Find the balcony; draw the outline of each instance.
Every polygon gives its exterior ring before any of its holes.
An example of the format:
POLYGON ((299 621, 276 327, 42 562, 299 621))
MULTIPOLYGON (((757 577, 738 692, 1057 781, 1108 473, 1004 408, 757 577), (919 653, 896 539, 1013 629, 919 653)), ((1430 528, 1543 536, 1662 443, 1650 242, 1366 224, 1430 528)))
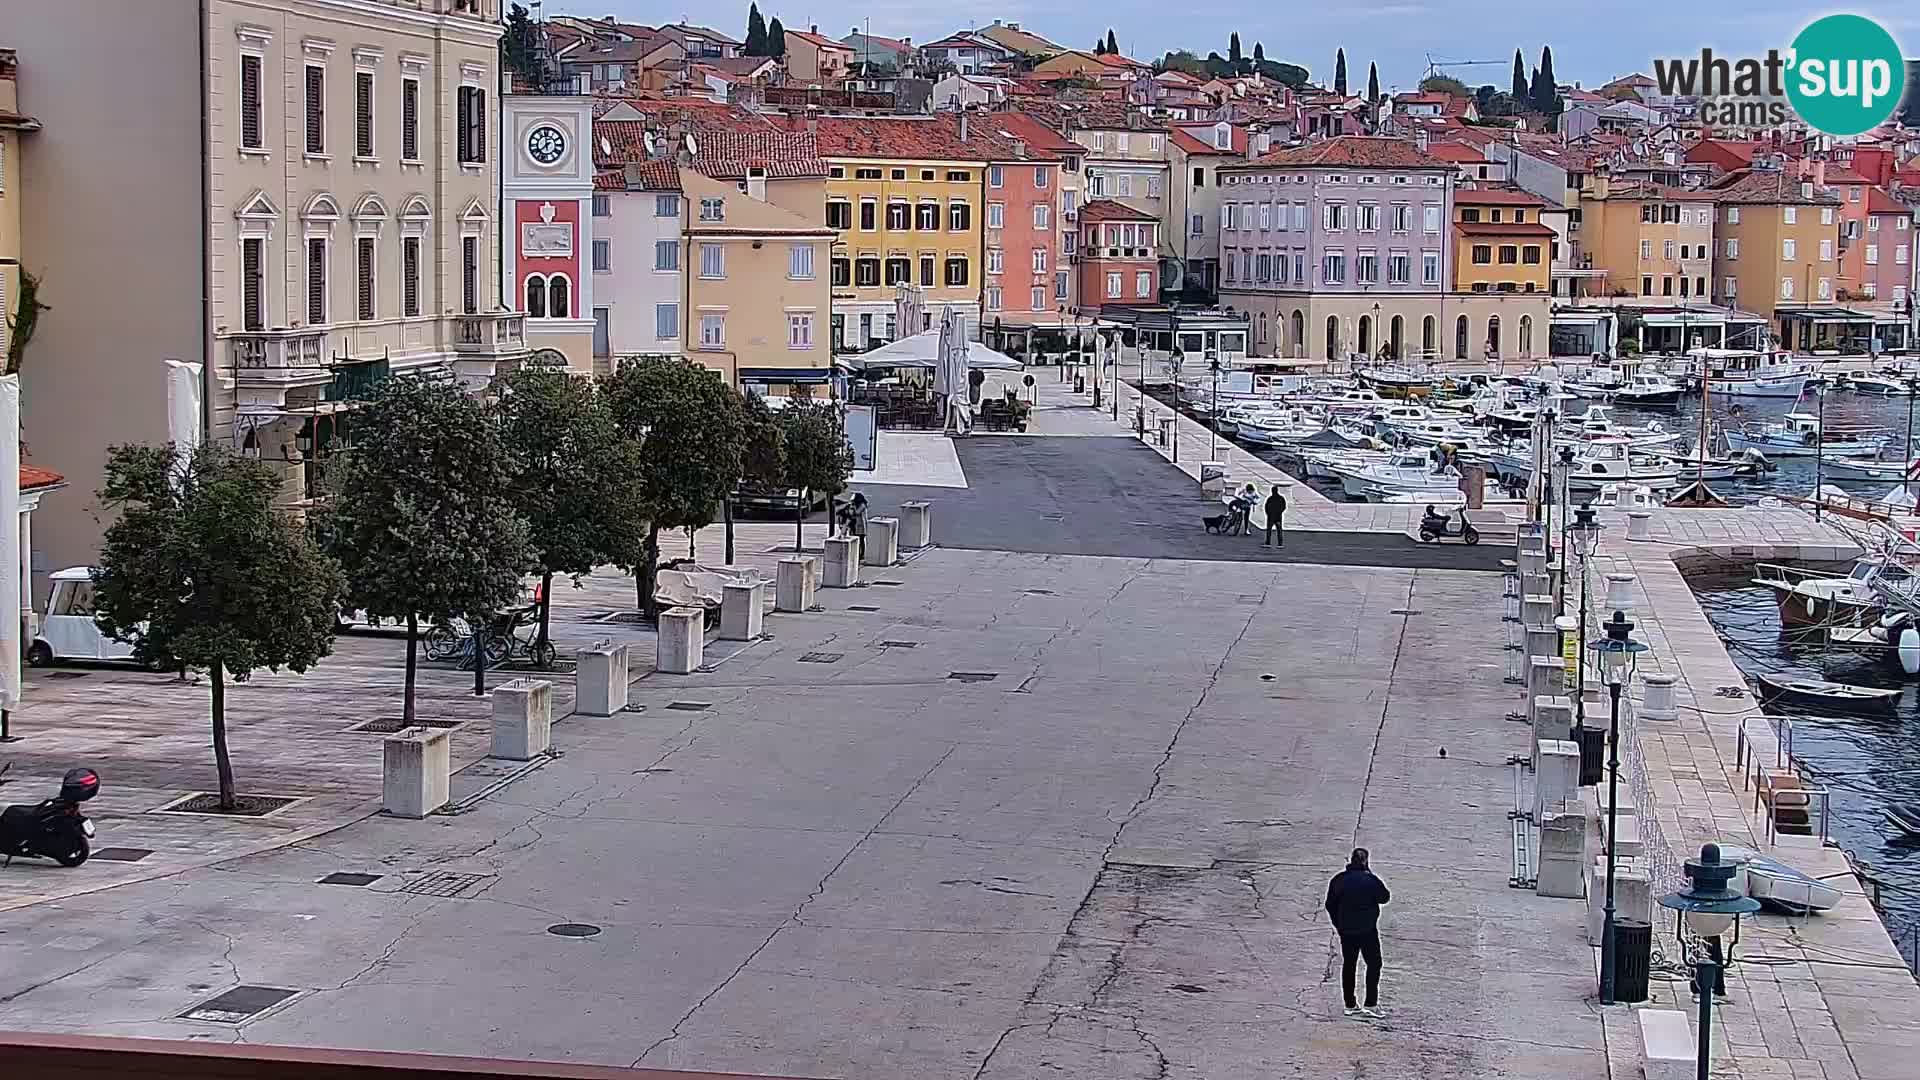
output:
POLYGON ((525 316, 517 312, 498 311, 484 314, 456 315, 453 345, 455 375, 460 384, 471 389, 483 387, 503 371, 503 365, 513 365, 528 357, 525 316))
POLYGON ((330 380, 328 331, 323 328, 305 327, 241 332, 228 336, 228 347, 237 383, 242 386, 276 388, 319 384, 330 380))

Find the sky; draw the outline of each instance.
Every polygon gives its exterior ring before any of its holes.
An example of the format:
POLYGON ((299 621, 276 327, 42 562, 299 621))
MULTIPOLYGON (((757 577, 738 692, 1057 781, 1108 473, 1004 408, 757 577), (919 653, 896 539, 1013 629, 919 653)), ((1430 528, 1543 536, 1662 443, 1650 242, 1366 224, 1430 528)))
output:
MULTIPOLYGON (((925 42, 1000 18, 1072 48, 1088 48, 1111 27, 1125 53, 1150 61, 1175 48, 1227 54, 1229 34, 1238 30, 1247 54, 1258 40, 1267 58, 1307 66, 1317 81, 1330 82, 1336 49, 1345 48, 1351 82, 1363 88, 1369 62, 1378 63, 1383 90, 1410 89, 1427 73, 1429 61, 1494 61, 1486 66, 1452 66, 1445 70, 1470 85, 1509 85, 1513 52, 1522 49, 1530 70, 1544 45, 1552 46, 1557 79, 1594 87, 1633 71, 1649 72, 1653 56, 1686 56, 1710 45, 1718 55, 1747 56, 1787 46, 1800 28, 1819 15, 1841 10, 1874 17, 1901 42, 1908 56, 1920 56, 1920 4, 1877 1, 1842 7, 1763 0, 1592 0, 1577 4, 1538 0, 1364 0, 1306 5, 1190 0, 1107 0, 1099 5, 1056 0, 948 0, 932 4, 911 0, 766 0, 761 13, 795 30, 815 25, 834 39, 870 22, 873 33, 925 42)), ((688 21, 744 37, 747 3, 715 0, 696 6, 659 0, 546 0, 550 14, 607 15, 649 24, 688 21)))

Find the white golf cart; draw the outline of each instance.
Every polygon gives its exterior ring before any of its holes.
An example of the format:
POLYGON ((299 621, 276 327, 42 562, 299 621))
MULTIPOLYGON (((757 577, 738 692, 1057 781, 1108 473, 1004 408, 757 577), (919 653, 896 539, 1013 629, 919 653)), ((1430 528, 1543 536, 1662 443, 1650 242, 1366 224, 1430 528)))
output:
POLYGON ((132 644, 105 637, 93 619, 93 584, 88 567, 75 567, 56 571, 50 577, 51 591, 46 614, 41 621, 40 631, 28 648, 25 658, 30 666, 46 666, 61 660, 130 660, 133 655, 132 644))

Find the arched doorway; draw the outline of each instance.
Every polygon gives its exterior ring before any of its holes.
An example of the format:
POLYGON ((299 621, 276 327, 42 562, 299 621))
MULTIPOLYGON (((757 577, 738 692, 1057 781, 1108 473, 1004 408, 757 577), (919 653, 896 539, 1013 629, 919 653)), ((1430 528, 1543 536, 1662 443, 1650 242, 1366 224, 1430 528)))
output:
POLYGON ((1340 337, 1338 316, 1329 316, 1326 321, 1326 350, 1325 359, 1330 360, 1340 359, 1340 337))
POLYGON ((1519 340, 1518 347, 1520 355, 1524 358, 1530 358, 1532 354, 1532 321, 1530 315, 1522 315, 1519 321, 1519 340))
POLYGON ((1403 316, 1396 314, 1391 319, 1388 340, 1392 357, 1397 360, 1404 357, 1403 344, 1404 321, 1403 316))
POLYGON ((1372 356, 1372 316, 1363 314, 1358 319, 1357 352, 1364 356, 1372 356))
POLYGON ((1495 357, 1502 355, 1500 330, 1501 331, 1499 315, 1493 315, 1488 318, 1487 327, 1486 348, 1489 355, 1495 357))
POLYGON ((1297 308, 1291 315, 1291 328, 1290 345, 1296 358, 1304 359, 1307 355, 1307 347, 1305 337, 1305 325, 1304 312, 1297 308))
POLYGON ((1429 314, 1423 318, 1422 329, 1422 349, 1423 359, 1432 359, 1437 358, 1437 321, 1435 316, 1429 314))
POLYGON ((1268 315, 1263 312, 1259 314, 1257 326, 1257 343, 1262 346, 1268 345, 1268 315))
POLYGON ((1469 321, 1467 315, 1461 315, 1457 318, 1455 338, 1455 359, 1467 359, 1469 346, 1469 321))

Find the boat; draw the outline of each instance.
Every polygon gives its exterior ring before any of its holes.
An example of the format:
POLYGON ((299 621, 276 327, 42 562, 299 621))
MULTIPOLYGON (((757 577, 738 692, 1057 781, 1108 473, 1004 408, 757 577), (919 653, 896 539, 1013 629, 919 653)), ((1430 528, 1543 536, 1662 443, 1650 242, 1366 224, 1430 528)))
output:
POLYGON ((1239 419, 1237 437, 1246 442, 1269 446, 1296 443, 1328 430, 1326 423, 1302 410, 1295 409, 1283 413, 1271 410, 1256 412, 1239 419))
POLYGON ((1457 490, 1461 474, 1451 465, 1435 466, 1430 451, 1400 451, 1392 454, 1385 460, 1332 466, 1332 470, 1340 481, 1344 492, 1349 498, 1372 500, 1385 496, 1405 492, 1420 492, 1449 486, 1457 490))
POLYGON ((1739 844, 1719 844, 1722 861, 1739 867, 1729 887, 1760 903, 1763 911, 1797 917, 1829 910, 1839 903, 1843 895, 1840 889, 1777 858, 1739 844))
POLYGON ((1757 449, 1771 457, 1832 455, 1841 456, 1877 456, 1887 443, 1887 436, 1879 433, 1861 432, 1835 434, 1825 430, 1820 419, 1813 414, 1793 411, 1778 422, 1751 424, 1726 432, 1727 444, 1734 450, 1757 449))
POLYGON ((1712 394, 1737 397, 1800 398, 1811 374, 1810 368, 1794 361, 1788 354, 1775 350, 1744 350, 1701 347, 1686 352, 1687 378, 1692 386, 1703 382, 1712 394))
POLYGON ((1920 838, 1920 803, 1896 804, 1889 804, 1884 810, 1885 817, 1908 838, 1920 838))
POLYGON ((1761 674, 1756 677, 1760 685, 1762 702, 1781 702, 1835 712, 1892 713, 1901 690, 1862 687, 1814 679, 1761 674))
POLYGON ((1859 558, 1845 575, 1771 563, 1756 563, 1752 584, 1766 588, 1775 594, 1783 626, 1800 628, 1856 625, 1865 613, 1880 603, 1872 584, 1878 580, 1906 582, 1913 576, 1903 565, 1884 556, 1859 558))
POLYGON ((1900 483, 1910 480, 1920 479, 1920 458, 1911 464, 1904 465, 1897 461, 1884 461, 1876 459, 1843 457, 1825 459, 1821 464, 1824 477, 1832 479, 1900 483))
POLYGON ((1435 381, 1427 374, 1403 367, 1371 367, 1360 369, 1354 373, 1355 379, 1363 385, 1370 387, 1384 397, 1398 399, 1410 399, 1423 398, 1432 393, 1435 381))
POLYGON ((1624 437, 1641 447, 1667 445, 1676 442, 1681 436, 1676 432, 1669 432, 1656 420, 1643 425, 1622 424, 1613 418, 1611 405, 1594 404, 1578 417, 1568 419, 1572 438, 1584 440, 1601 440, 1624 437))
POLYGON ((1849 381, 1849 386, 1854 392, 1874 396, 1894 397, 1907 395, 1910 390, 1910 383, 1883 373, 1853 375, 1849 381))
POLYGON ((1634 375, 1625 386, 1615 390, 1611 400, 1617 404, 1642 407, 1677 405, 1685 391, 1681 385, 1661 375, 1644 373, 1634 375))

